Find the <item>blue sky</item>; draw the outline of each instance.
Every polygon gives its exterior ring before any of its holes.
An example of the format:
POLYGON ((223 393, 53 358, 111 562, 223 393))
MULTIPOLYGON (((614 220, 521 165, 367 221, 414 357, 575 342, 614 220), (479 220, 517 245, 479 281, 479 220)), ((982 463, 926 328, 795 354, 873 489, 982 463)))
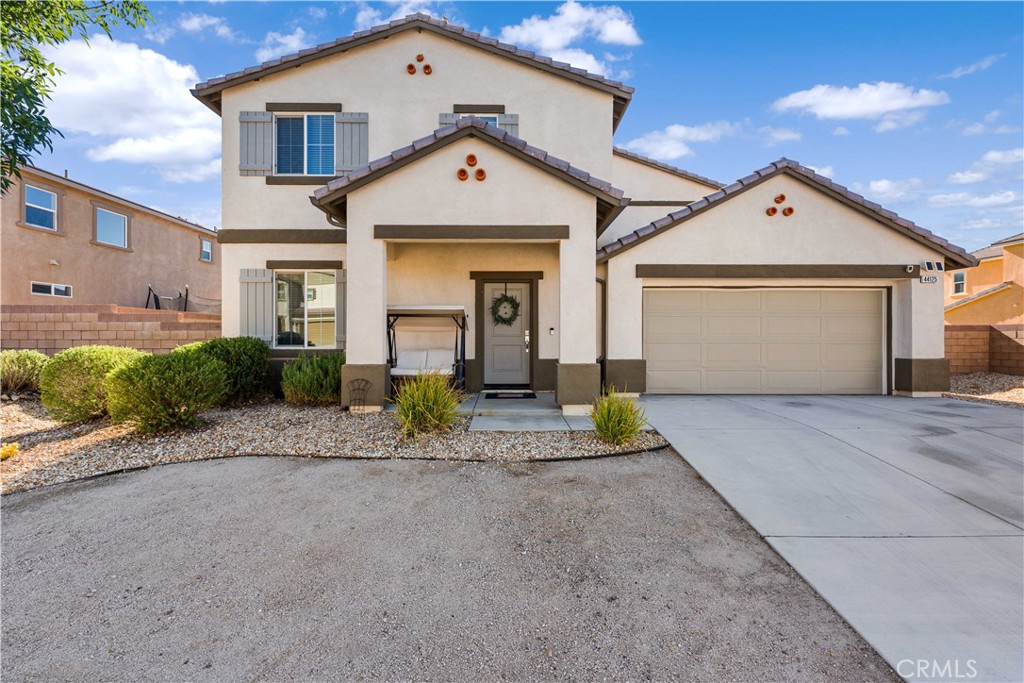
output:
POLYGON ((115 30, 113 42, 97 36, 88 47, 78 40, 50 51, 67 74, 58 81, 49 112, 66 137, 36 161, 39 166, 186 218, 219 227, 219 120, 187 93, 194 82, 230 72, 420 10, 621 80, 637 89, 615 143, 727 183, 782 156, 793 158, 971 250, 1020 231, 1024 222, 1022 127, 1024 123, 1024 6, 1020 3, 645 3, 565 3, 452 2, 157 2, 149 5, 157 22, 143 31, 115 30))

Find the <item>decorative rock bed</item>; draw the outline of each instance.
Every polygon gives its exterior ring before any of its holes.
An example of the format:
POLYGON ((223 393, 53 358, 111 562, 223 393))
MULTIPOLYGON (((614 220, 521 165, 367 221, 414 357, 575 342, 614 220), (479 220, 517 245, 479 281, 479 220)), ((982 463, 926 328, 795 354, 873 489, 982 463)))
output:
POLYGON ((951 375, 951 384, 950 391, 942 395, 946 397, 975 402, 1006 406, 1020 409, 1024 409, 1024 377, 990 372, 955 374, 951 375))
POLYGON ((395 415, 386 413, 352 415, 336 407, 297 407, 274 401, 212 411, 204 415, 208 423, 198 429, 146 437, 105 420, 67 426, 51 420, 38 400, 22 400, 0 406, 0 427, 5 442, 19 442, 20 453, 0 464, 0 482, 4 493, 75 480, 99 474, 169 463, 248 455, 282 455, 316 457, 422 459, 511 462, 585 458, 657 449, 668 445, 656 432, 641 432, 633 442, 620 448, 601 442, 593 432, 508 432, 468 431, 469 418, 464 418, 448 433, 421 436, 416 442, 402 438, 395 415))

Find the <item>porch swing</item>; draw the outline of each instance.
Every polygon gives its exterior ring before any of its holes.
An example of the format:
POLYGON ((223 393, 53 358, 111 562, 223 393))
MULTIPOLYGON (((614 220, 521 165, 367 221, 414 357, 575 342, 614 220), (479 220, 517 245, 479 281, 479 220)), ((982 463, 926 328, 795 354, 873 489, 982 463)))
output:
POLYGON ((459 389, 465 389, 465 342, 467 323, 467 315, 464 307, 444 305, 412 305, 388 307, 387 314, 388 362, 391 369, 390 373, 392 377, 403 377, 414 376, 423 372, 436 372, 443 375, 451 376, 459 389), (455 325, 454 345, 452 349, 438 348, 399 350, 398 346, 397 323, 403 319, 432 319, 450 319, 455 325))

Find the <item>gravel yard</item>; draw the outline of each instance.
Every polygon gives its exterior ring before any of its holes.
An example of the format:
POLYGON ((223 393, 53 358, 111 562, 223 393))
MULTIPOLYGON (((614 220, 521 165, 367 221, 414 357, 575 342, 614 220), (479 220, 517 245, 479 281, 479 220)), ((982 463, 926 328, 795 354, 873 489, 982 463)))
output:
POLYGON ((468 431, 469 418, 462 418, 450 433, 420 437, 416 443, 402 438, 394 414, 352 415, 336 407, 295 407, 278 400, 206 413, 207 424, 195 430, 146 437, 104 420, 66 426, 51 420, 42 404, 35 400, 21 400, 0 405, 0 421, 4 442, 19 442, 20 453, 0 464, 0 483, 4 492, 23 490, 47 484, 64 482, 102 473, 160 464, 245 455, 296 455, 314 457, 383 458, 426 458, 451 460, 519 461, 583 457, 661 447, 667 444, 657 433, 644 432, 630 445, 618 448, 601 442, 592 432, 504 432, 468 431))
POLYGON ((982 403, 989 403, 1024 409, 1024 377, 1004 374, 984 372, 984 373, 951 374, 951 385, 950 392, 942 394, 947 397, 982 403))
POLYGON ((2 496, 2 680, 210 681, 485 680, 898 681, 884 661, 672 450, 595 460, 501 464, 433 461, 284 458, 239 458, 179 464, 2 496))

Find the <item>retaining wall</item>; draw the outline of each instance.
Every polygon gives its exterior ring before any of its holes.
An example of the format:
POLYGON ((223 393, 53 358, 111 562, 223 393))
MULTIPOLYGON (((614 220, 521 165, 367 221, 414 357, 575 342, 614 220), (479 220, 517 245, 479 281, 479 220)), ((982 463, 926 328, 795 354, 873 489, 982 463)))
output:
POLYGON ((993 372, 1016 375, 1024 375, 1024 325, 945 325, 945 353, 950 365, 950 373, 993 372))

